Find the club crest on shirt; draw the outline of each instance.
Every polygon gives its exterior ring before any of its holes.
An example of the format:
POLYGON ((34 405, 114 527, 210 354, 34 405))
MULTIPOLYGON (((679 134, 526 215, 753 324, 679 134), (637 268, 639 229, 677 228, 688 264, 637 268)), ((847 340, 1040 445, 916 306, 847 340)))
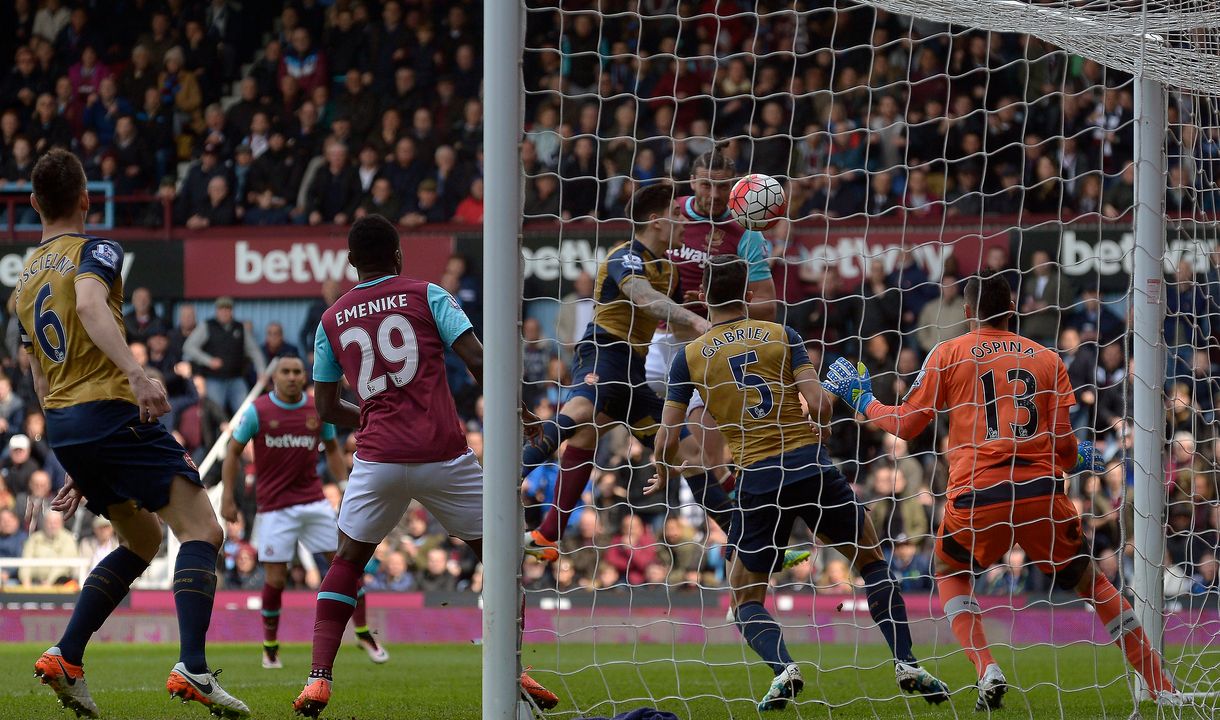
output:
POLYGON ((193 470, 198 471, 198 467, 189 453, 184 453, 184 460, 188 467, 189 467, 193 470))
POLYGON ((280 424, 281 423, 277 420, 271 420, 269 423, 270 428, 274 430, 278 428, 280 424))
POLYGON ((319 427, 320 421, 318 417, 314 416, 309 416, 306 421, 306 425, 307 429, 311 430, 315 430, 319 427))
POLYGON ((105 243, 98 243, 92 250, 92 254, 95 259, 108 267, 112 269, 116 268, 118 263, 118 254, 112 245, 105 243))
POLYGON ((713 255, 718 254, 719 249, 725 237, 725 232, 721 229, 714 227, 709 231, 708 238, 708 246, 707 255, 713 255))

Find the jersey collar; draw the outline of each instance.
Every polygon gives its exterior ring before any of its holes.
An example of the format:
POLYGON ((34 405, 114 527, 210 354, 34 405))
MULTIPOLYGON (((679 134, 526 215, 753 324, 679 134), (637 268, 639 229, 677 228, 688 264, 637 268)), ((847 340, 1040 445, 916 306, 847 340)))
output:
POLYGON ((724 325, 732 324, 740 322, 748 319, 747 315, 742 315, 735 318, 715 323, 711 326, 718 327, 724 325))
POLYGON ((400 277, 397 275, 387 275, 382 277, 360 283, 355 286, 355 288, 364 288, 371 287, 394 278, 400 277))
POLYGON ((308 399, 307 395, 303 394, 301 399, 295 403, 289 403, 279 398, 275 391, 272 391, 269 395, 271 402, 281 409, 288 410, 293 410, 302 408, 306 403, 308 399))
POLYGON ((39 245, 46 245, 60 238, 68 236, 78 237, 88 239, 92 236, 84 233, 64 232, 53 236, 44 240, 40 241, 39 245))

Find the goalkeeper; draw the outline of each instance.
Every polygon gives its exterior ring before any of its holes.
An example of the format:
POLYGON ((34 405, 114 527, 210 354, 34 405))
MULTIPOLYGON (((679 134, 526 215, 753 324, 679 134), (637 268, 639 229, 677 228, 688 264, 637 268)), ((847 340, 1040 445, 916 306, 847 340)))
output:
POLYGON ((889 407, 874 399, 867 370, 841 358, 832 363, 824 386, 885 431, 910 440, 922 432, 940 409, 949 411, 947 507, 935 543, 935 569, 938 591, 953 632, 975 666, 978 678, 977 711, 999 709, 1008 684, 988 648, 978 604, 971 595, 972 574, 990 567, 1018 542, 1038 568, 1051 576, 1056 586, 1074 591, 1093 604, 1101 620, 1160 705, 1182 703, 1128 603, 1106 577, 1097 571, 1082 537, 1081 520, 1064 490, 1063 472, 1102 471, 1090 441, 1077 442, 1071 430, 1068 414, 1076 399, 1065 366, 1057 353, 1007 330, 1014 308, 1009 284, 998 274, 971 277, 965 288, 965 313, 973 325, 969 333, 934 346, 902 404, 889 407))
POLYGON ((866 583, 869 610, 895 655, 897 682, 906 693, 918 693, 934 704, 948 700, 948 687, 919 666, 913 654, 905 604, 880 552, 877 536, 845 477, 834 467, 820 443, 820 431, 803 413, 799 400, 803 396, 817 419, 828 417, 832 400, 821 388, 797 332, 778 324, 746 317, 748 264, 737 255, 712 256, 705 270, 702 298, 708 306, 713 328, 688 344, 671 365, 668 396, 657 438, 657 472, 645 493, 659 492, 678 470, 672 466, 689 402, 697 390, 727 439, 740 470, 736 516, 731 524, 730 543, 737 549, 729 571, 737 624, 744 638, 775 673, 775 679, 758 706, 760 710, 780 710, 804 688, 801 671, 787 651, 780 627, 764 607, 769 578, 782 564, 781 547, 787 543, 795 520, 799 517, 823 540, 850 555, 866 583))

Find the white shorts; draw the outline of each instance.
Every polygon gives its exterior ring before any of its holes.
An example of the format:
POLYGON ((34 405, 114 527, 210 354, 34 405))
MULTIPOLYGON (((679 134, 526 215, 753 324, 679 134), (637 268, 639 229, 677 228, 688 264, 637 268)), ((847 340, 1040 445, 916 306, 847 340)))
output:
MULTIPOLYGON (((655 334, 649 347, 645 368, 647 384, 663 399, 667 397, 668 375, 674 359, 678 353, 684 351, 686 343, 675 338, 673 334, 659 329, 655 334)), ((688 413, 705 405, 701 397, 695 390, 688 407, 688 413)))
POLYGON ((267 512, 257 513, 254 524, 253 541, 261 563, 287 563, 295 559, 298 541, 311 553, 334 553, 337 549, 338 537, 335 512, 329 501, 323 500, 291 506, 267 512))
POLYGON ((381 463, 365 461, 356 456, 339 512, 338 527, 343 533, 357 541, 376 544, 381 542, 397 525, 413 500, 420 502, 440 523, 448 534, 466 541, 482 539, 483 477, 482 469, 473 451, 454 459, 442 462, 410 464, 381 463))

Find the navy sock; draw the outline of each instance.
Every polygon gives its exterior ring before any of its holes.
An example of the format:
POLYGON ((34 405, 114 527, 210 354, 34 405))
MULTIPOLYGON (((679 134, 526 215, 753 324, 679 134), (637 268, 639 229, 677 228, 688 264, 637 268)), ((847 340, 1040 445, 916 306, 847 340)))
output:
POLYGON ((757 602, 750 602, 738 607, 736 615, 739 630, 750 646, 771 668, 777 676, 785 667, 794 662, 785 645, 781 629, 762 604, 757 602))
POLYGON ((217 581, 216 575, 217 547, 205 541, 190 541, 182 544, 177 555, 173 584, 173 589, 180 634, 180 660, 189 672, 200 673, 207 671, 205 648, 207 631, 210 623, 217 581))
POLYGON ((554 455, 562 441, 573 434, 575 423, 566 415, 558 414, 554 421, 547 421, 542 424, 541 436, 535 441, 526 443, 523 449, 522 466, 521 474, 523 478, 527 476, 537 467, 544 464, 554 455))
POLYGON ((861 573, 864 580, 870 613, 891 649, 896 660, 906 663, 915 664, 906 608, 898 586, 893 580, 884 561, 877 561, 863 568, 861 573))
POLYGON ((63 635, 57 645, 66 661, 76 665, 81 665, 85 647, 91 637, 102 625, 127 594, 131 585, 147 568, 150 564, 128 548, 121 546, 101 560, 84 581, 79 598, 63 635))
POLYGON ((705 510, 710 517, 727 533, 729 528, 730 516, 734 504, 720 483, 710 471, 695 475, 684 478, 696 500, 705 510))

